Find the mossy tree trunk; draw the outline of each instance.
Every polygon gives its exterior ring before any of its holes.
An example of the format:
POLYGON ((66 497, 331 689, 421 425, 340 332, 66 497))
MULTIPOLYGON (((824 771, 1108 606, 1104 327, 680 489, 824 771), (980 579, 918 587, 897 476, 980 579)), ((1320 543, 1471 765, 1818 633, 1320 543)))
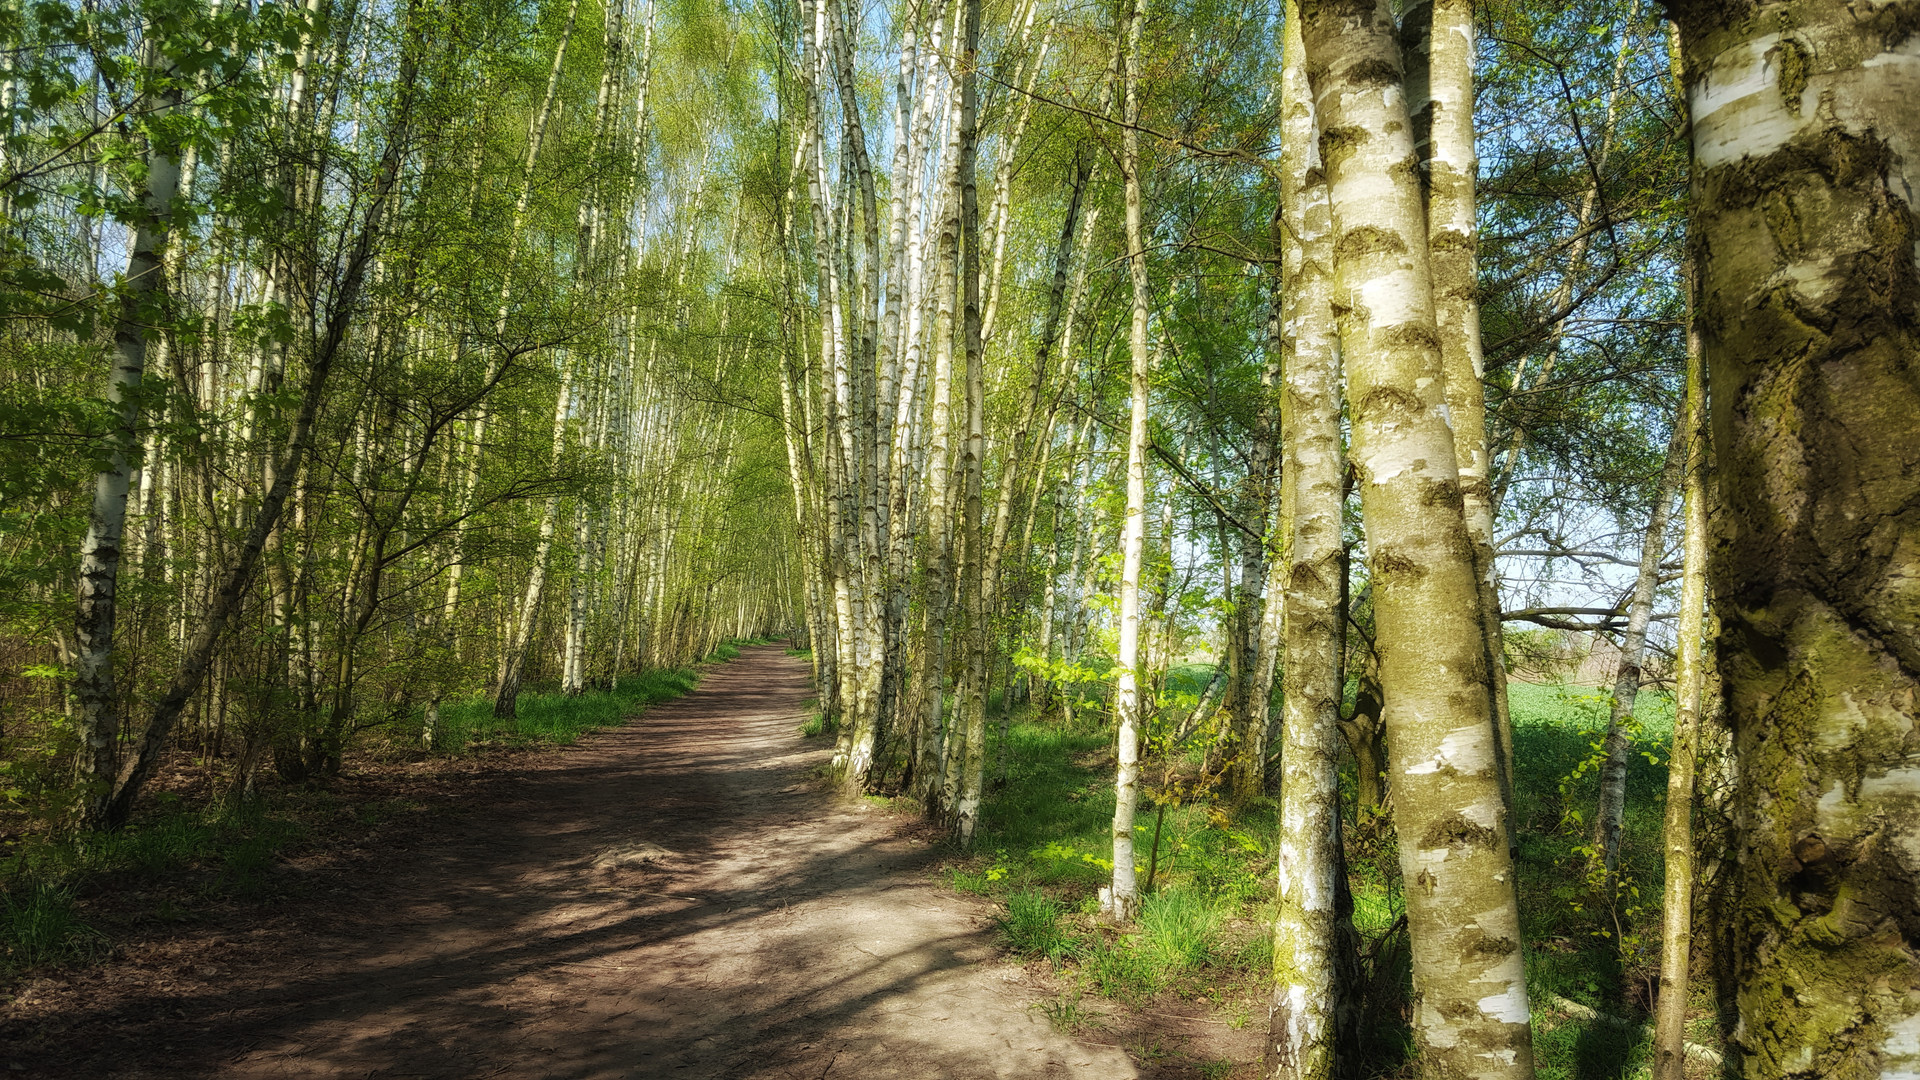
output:
POLYGON ((1341 342, 1352 412, 1352 445, 1371 559, 1385 715, 1394 762, 1395 820, 1406 887, 1416 995, 1414 1023, 1425 1073, 1436 1076, 1527 1079, 1534 1075, 1529 1014, 1498 743, 1495 739, 1477 574, 1462 503, 1429 263, 1426 222, 1395 28, 1386 1, 1318 0, 1302 4, 1302 25, 1331 201, 1341 342))
POLYGON ((1285 397, 1282 418, 1283 482, 1290 534, 1281 543, 1288 565, 1283 596, 1285 655, 1277 874, 1279 904, 1275 927, 1275 983, 1270 1011, 1266 1071, 1271 1080, 1327 1080, 1336 1075, 1335 1017, 1338 994, 1336 882, 1340 806, 1338 771, 1342 609, 1344 462, 1341 441, 1340 353, 1332 300, 1332 224, 1296 10, 1288 5, 1282 73, 1282 262, 1285 305, 1281 334, 1285 397))
POLYGON ((1685 1024, 1689 997, 1695 864, 1692 815, 1704 670, 1702 659, 1707 542, 1706 473, 1707 466, 1706 391, 1699 340, 1690 323, 1683 407, 1678 422, 1685 434, 1685 460, 1683 476, 1683 578, 1678 622, 1674 729, 1669 755, 1667 800, 1663 823, 1664 871, 1661 960, 1655 1034, 1655 1080, 1685 1080, 1685 1024))
POLYGON ((1697 269, 1696 311, 1712 392, 1710 404, 1721 510, 1709 584, 1722 629, 1717 646, 1736 758, 1734 899, 1729 914, 1737 959, 1738 1022, 1730 1039, 1741 1076, 1853 1078, 1920 1076, 1920 424, 1920 227, 1914 202, 1920 186, 1920 1, 1849 5, 1811 0, 1763 4, 1676 0, 1668 6, 1680 31, 1692 126, 1692 253, 1697 269))

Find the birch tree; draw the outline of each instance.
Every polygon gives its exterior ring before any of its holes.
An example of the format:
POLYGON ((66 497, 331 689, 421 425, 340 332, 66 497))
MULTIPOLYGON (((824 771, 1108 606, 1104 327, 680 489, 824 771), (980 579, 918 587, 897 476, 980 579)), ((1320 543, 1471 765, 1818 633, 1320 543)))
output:
POLYGON ((1477 583, 1463 510, 1436 325, 1426 226, 1394 27, 1385 3, 1358 5, 1302 4, 1301 21, 1332 213, 1336 303, 1346 310, 1339 333, 1353 413, 1352 455, 1357 468, 1379 624, 1380 674, 1394 765, 1395 821, 1405 879, 1417 994, 1415 1027, 1425 1068, 1468 1077, 1529 1077, 1533 1070, 1527 994, 1520 952, 1520 929, 1477 583))
POLYGON ((1741 1076, 1896 1077, 1920 1072, 1920 958, 1914 946, 1915 874, 1920 871, 1920 751, 1913 738, 1916 699, 1914 513, 1920 457, 1912 419, 1920 405, 1911 373, 1916 306, 1915 175, 1920 128, 1911 100, 1913 4, 1890 4, 1868 11, 1827 4, 1673 2, 1668 9, 1680 31, 1692 142, 1691 249, 1696 269, 1697 324, 1708 369, 1719 501, 1725 518, 1710 574, 1713 605, 1723 627, 1717 646, 1737 759, 1735 909, 1739 1021, 1730 1038, 1741 1076))
POLYGON ((150 34, 141 45, 141 78, 154 86, 159 107, 147 120, 143 170, 129 196, 137 211, 114 332, 114 358, 106 396, 118 414, 106 447, 107 463, 96 478, 87 533, 81 547, 77 613, 74 694, 80 708, 75 724, 85 748, 79 759, 79 775, 88 789, 82 814, 86 826, 103 826, 119 775, 119 704, 114 672, 117 589, 131 476, 139 450, 140 398, 148 348, 148 330, 164 290, 164 265, 175 196, 179 186, 178 148, 167 129, 168 112, 180 105, 179 81, 157 36, 150 34))
POLYGON ((1116 757, 1116 806, 1113 824, 1113 871, 1102 907, 1116 922, 1131 922, 1139 905, 1133 842, 1134 818, 1138 801, 1140 733, 1142 719, 1140 590, 1145 536, 1146 494, 1146 463, 1151 383, 1151 359, 1148 346, 1148 323, 1151 300, 1147 271, 1138 132, 1140 101, 1137 71, 1145 0, 1136 0, 1123 8, 1118 34, 1122 43, 1118 51, 1126 128, 1122 132, 1121 171, 1125 189, 1125 232, 1132 299, 1129 329, 1130 381, 1125 517, 1123 522, 1115 710, 1118 729, 1116 757))
POLYGON ((1326 1080, 1336 1075, 1336 1012, 1340 973, 1336 937, 1339 816, 1339 735, 1343 554, 1344 459, 1340 428, 1340 354, 1332 298, 1332 223, 1297 4, 1287 5, 1281 93, 1283 132, 1281 171, 1284 408, 1282 432, 1284 557, 1288 566, 1283 597, 1286 660, 1283 699, 1278 865, 1279 912, 1274 936, 1275 982, 1270 1013, 1266 1073, 1274 1080, 1326 1080))

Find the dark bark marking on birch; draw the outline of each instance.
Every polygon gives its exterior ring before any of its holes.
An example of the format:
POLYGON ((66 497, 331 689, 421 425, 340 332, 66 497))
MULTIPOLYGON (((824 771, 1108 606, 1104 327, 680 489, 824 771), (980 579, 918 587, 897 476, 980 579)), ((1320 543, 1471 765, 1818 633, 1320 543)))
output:
POLYGON ((1348 231, 1341 236, 1336 247, 1336 256, 1342 258, 1352 258, 1383 252, 1402 254, 1407 252, 1406 240, 1399 233, 1372 227, 1360 227, 1348 231))
POLYGON ((1768 54, 1769 62, 1779 68, 1778 88, 1783 104, 1791 114, 1799 115, 1801 110, 1801 97, 1809 81, 1809 52, 1803 44, 1790 37, 1783 37, 1768 54))
POLYGON ((1355 64, 1347 70, 1346 78, 1353 86, 1366 88, 1377 87, 1398 87, 1401 82, 1401 74, 1398 67, 1383 60, 1369 59, 1355 64))
MULTIPOLYGON (((1447 815, 1433 823, 1422 837, 1420 843, 1423 848, 1456 847, 1477 847, 1491 849, 1503 841, 1500 831, 1471 822, 1457 813, 1447 815)), ((1453 771, 1450 766, 1442 766, 1441 773, 1445 775, 1453 771)))
POLYGON ((1381 336, 1381 340, 1390 348, 1402 348, 1428 350, 1436 352, 1441 348, 1439 333, 1432 323, 1403 323, 1386 330, 1381 336))
MULTIPOLYGON (((1443 479, 1423 485, 1421 492, 1421 504, 1429 506, 1450 506, 1459 507, 1463 505, 1461 485, 1457 481, 1443 479)), ((1456 550, 1470 551, 1470 544, 1453 545, 1456 550)), ((1417 461, 1414 467, 1419 468, 1422 463, 1417 461)))
POLYGON ((1377 416, 1391 410, 1396 414, 1416 413, 1425 407, 1418 397, 1400 387, 1382 383, 1367 390, 1358 404, 1377 416))
POLYGON ((1392 577, 1416 578, 1424 574, 1424 569, 1419 563, 1396 554, 1389 550, 1383 550, 1375 553, 1371 561, 1373 573, 1381 578, 1392 577))

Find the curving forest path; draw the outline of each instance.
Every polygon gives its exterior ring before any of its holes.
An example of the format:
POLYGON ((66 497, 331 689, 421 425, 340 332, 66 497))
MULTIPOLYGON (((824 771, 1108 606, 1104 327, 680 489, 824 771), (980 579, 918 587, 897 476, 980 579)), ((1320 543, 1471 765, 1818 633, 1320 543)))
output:
POLYGON ((954 1078, 1139 1075, 1122 1049, 1059 1035, 1032 1005, 1042 994, 1015 966, 998 964, 983 907, 935 886, 930 846, 899 819, 823 791, 812 775, 831 748, 796 736, 808 691, 805 664, 768 645, 710 672, 691 696, 651 708, 641 719, 462 787, 410 840, 327 873, 326 897, 292 901, 273 927, 201 943, 188 967, 138 993, 88 994, 86 976, 63 987, 52 1029, 35 1024, 37 1049, 0 1047, 8 1075, 149 1077, 954 1078))

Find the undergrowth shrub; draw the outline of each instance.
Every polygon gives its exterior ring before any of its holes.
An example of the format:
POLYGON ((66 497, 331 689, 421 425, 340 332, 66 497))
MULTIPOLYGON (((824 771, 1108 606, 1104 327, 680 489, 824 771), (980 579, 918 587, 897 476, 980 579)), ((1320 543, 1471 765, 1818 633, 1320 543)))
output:
POLYGON ((1145 897, 1138 919, 1141 942, 1146 953, 1168 974, 1182 973, 1204 967, 1211 961, 1224 913, 1200 893, 1181 888, 1172 888, 1145 897))
POLYGON ((997 921, 1002 940, 1010 951, 1023 956, 1057 958, 1067 944, 1060 923, 1062 913, 1058 902, 1038 890, 1024 889, 1009 895, 1007 903, 1009 912, 997 921))
POLYGON ((72 886, 45 880, 20 880, 0 890, 0 955, 6 968, 16 970, 92 958, 108 950, 108 939, 81 920, 74 908, 72 886))

